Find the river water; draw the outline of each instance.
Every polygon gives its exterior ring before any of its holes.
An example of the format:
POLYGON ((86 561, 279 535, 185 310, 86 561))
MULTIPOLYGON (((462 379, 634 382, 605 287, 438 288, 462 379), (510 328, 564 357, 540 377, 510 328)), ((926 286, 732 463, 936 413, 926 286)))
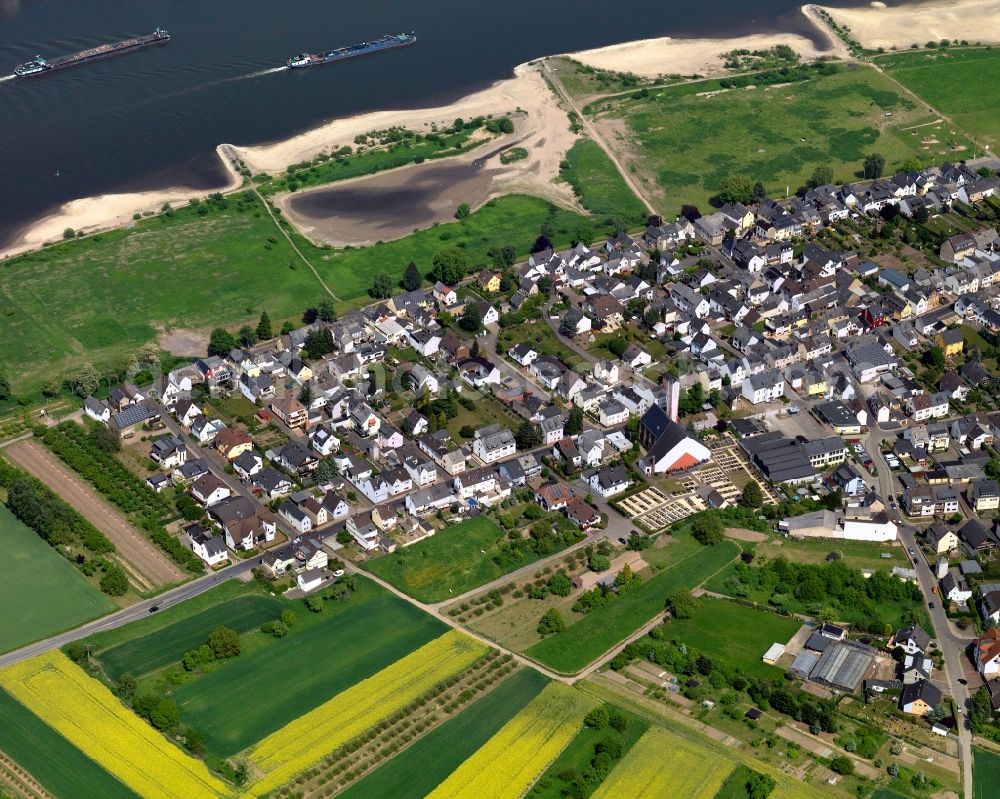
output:
POLYGON ((428 105, 450 100, 510 74, 512 67, 537 56, 656 36, 723 36, 784 30, 812 33, 798 9, 800 0, 702 0, 696 3, 667 0, 622 0, 612 5, 575 0, 408 0, 285 0, 0 0, 0 76, 37 54, 52 57, 164 27, 174 36, 171 43, 31 79, 0 79, 0 243, 10 239, 28 223, 70 199, 111 192, 183 185, 208 188, 225 182, 213 148, 222 142, 246 145, 283 139, 330 119, 373 109, 428 105), (414 47, 305 70, 274 70, 295 53, 327 49, 410 29, 419 35, 414 47))

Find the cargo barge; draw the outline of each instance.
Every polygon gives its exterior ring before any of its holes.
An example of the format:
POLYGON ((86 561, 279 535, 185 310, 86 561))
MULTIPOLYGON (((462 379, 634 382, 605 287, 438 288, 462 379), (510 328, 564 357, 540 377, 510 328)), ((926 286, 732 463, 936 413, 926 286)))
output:
POLYGON ((148 35, 102 45, 75 54, 54 58, 50 60, 39 56, 14 68, 14 74, 18 77, 33 77, 57 70, 79 65, 92 61, 125 53, 148 46, 168 43, 171 37, 167 31, 157 28, 154 32, 148 35))
POLYGON ((297 69, 326 64, 359 56, 412 45, 416 42, 416 35, 412 32, 408 34, 387 35, 373 41, 360 43, 325 52, 315 53, 304 53, 289 59, 286 63, 289 68, 297 69))

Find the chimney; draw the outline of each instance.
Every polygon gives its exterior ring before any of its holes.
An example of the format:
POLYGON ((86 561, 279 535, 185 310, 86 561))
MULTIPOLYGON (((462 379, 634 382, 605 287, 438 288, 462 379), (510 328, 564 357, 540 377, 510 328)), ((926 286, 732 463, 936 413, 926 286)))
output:
POLYGON ((672 421, 677 422, 679 414, 680 382, 675 379, 669 379, 667 383, 667 414, 672 421))

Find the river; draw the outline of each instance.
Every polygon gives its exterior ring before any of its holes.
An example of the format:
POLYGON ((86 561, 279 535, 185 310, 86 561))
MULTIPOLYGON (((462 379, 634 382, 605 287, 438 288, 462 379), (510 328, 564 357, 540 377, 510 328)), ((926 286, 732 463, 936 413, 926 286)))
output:
POLYGON ((482 0, 478 2, 379 0, 356 3, 321 0, 213 0, 207 3, 178 0, 0 0, 0 75, 36 55, 55 57, 163 27, 173 35, 171 43, 29 79, 0 80, 0 244, 8 241, 28 223, 71 199, 106 193, 182 185, 209 188, 226 180, 213 148, 221 142, 247 145, 283 139, 330 119, 381 108, 415 107, 448 101, 511 74, 512 66, 538 56, 657 36, 723 36, 784 30, 812 34, 795 0, 703 0, 698 3, 628 0, 609 5, 567 0, 482 0), (415 47, 306 70, 274 70, 295 53, 326 49, 410 29, 419 35, 415 47))

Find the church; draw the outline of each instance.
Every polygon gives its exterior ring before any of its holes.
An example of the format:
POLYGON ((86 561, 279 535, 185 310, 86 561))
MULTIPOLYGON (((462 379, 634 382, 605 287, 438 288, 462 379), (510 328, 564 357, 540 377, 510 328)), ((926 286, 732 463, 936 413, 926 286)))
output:
MULTIPOLYGON (((708 461, 711 456, 710 450, 697 440, 689 436, 687 430, 676 421, 676 409, 673 418, 655 403, 641 418, 639 426, 639 442, 647 451, 646 455, 636 462, 646 475, 683 471, 708 461)), ((676 404, 671 403, 672 410, 676 408, 676 404)))

